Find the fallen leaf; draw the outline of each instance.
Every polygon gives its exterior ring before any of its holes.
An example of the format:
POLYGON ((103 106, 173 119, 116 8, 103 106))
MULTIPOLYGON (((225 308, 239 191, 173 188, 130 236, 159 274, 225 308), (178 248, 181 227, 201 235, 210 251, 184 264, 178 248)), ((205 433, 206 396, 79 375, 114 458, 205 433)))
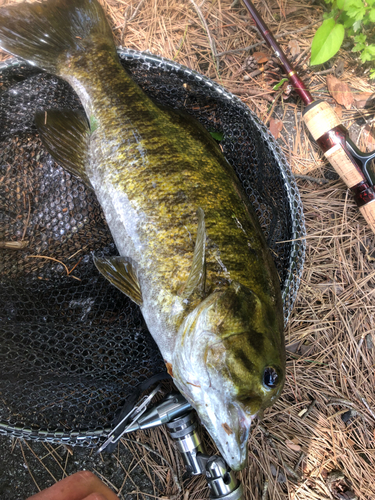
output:
POLYGON ((258 64, 262 64, 268 62, 268 61, 270 58, 270 57, 267 53, 263 52, 254 52, 252 55, 252 56, 258 64))
POLYGON ((271 132, 275 139, 279 139, 278 138, 283 127, 283 124, 281 120, 277 119, 271 118, 269 127, 271 132))
POLYGON ((296 353, 299 347, 301 342, 299 341, 292 343, 286 346, 286 350, 291 353, 296 353))
POLYGON ((375 99, 375 94, 372 92, 358 92, 360 93, 355 93, 354 96, 355 106, 360 109, 365 108, 365 106, 375 99))
POLYGON ((340 106, 335 106, 334 109, 335 112, 340 119, 342 118, 342 107, 340 106))
POLYGON ((299 452, 300 450, 301 452, 301 446, 297 444, 296 445, 293 441, 287 440, 286 439, 285 444, 286 446, 293 451, 299 452))
POLYGON ((292 56, 294 57, 300 54, 301 51, 300 48, 299 44, 297 40, 291 40, 288 45, 288 47, 292 56))
POLYGON ((310 351, 314 347, 310 344, 303 344, 300 349, 302 355, 304 355, 310 351))
POLYGON ((331 75, 328 75, 326 80, 328 89, 333 98, 340 104, 344 106, 347 109, 351 109, 351 105, 354 103, 354 98, 349 86, 344 82, 342 82, 337 78, 331 75))
POLYGON ((366 145, 366 147, 369 152, 375 149, 375 127, 370 124, 367 124, 364 128, 362 132, 362 137, 366 145))

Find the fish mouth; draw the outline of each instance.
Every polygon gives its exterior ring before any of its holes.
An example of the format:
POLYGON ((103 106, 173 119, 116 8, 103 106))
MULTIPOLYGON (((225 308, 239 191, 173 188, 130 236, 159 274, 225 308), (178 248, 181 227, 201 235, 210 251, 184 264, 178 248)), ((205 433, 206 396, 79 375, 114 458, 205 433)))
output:
POLYGON ((247 464, 248 447, 247 445, 251 424, 256 415, 248 415, 238 404, 232 403, 223 408, 222 404, 211 412, 204 412, 204 415, 198 408, 197 412, 226 462, 232 470, 238 471, 243 469, 247 464))

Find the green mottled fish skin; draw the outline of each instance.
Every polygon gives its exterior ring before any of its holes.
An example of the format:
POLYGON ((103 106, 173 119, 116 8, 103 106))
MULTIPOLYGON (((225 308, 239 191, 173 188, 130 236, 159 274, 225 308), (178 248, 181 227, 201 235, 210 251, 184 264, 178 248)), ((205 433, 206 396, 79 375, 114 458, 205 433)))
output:
POLYGON ((285 351, 283 333, 283 310, 278 276, 257 219, 233 171, 208 133, 196 121, 157 107, 129 77, 120 64, 104 14, 96 0, 52 0, 44 4, 28 4, 0 9, 0 46, 58 75, 70 83, 80 97, 91 126, 87 132, 85 120, 76 124, 64 123, 70 115, 61 113, 59 122, 55 113, 46 112, 45 123, 39 121, 41 133, 50 141, 50 151, 68 168, 90 182, 99 200, 120 255, 132 264, 132 279, 138 280, 132 294, 129 280, 123 290, 138 303, 151 333, 158 345, 178 387, 194 406, 230 466, 235 469, 243 468, 246 458, 246 443, 252 418, 258 411, 274 402, 281 392, 285 376, 285 351), (273 388, 265 382, 266 367, 271 367, 279 378, 273 388), (192 269, 202 253, 205 258, 196 282, 192 269), (207 245, 198 246, 204 229, 207 245), (55 121, 57 129, 44 131, 55 121))
POLYGON ((233 280, 253 290, 269 308, 269 320, 275 327, 275 340, 282 351, 282 308, 277 274, 256 217, 246 202, 241 186, 216 144, 199 124, 162 110, 152 102, 124 71, 116 55, 104 40, 93 41, 83 55, 73 56, 59 68, 59 74, 73 86, 80 96, 88 115, 95 118, 96 129, 92 136, 87 173, 105 213, 120 254, 131 258, 136 262, 148 324, 161 323, 156 340, 164 353, 172 348, 174 334, 186 314, 197 305, 198 298, 181 311, 175 304, 191 270, 197 226, 197 210, 200 206, 204 210, 207 236, 207 292, 223 290, 233 280))

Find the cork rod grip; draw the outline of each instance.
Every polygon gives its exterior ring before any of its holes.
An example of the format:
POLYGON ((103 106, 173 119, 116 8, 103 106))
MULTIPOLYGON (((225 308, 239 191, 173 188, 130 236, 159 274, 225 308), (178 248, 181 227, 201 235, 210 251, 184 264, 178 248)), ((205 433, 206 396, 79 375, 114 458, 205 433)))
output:
POLYGON ((358 208, 366 221, 371 229, 375 234, 375 200, 373 200, 366 204, 358 208))
POLYGON ((365 176, 344 147, 345 139, 341 137, 335 137, 334 130, 341 125, 340 120, 329 104, 323 101, 317 101, 305 109, 303 118, 306 125, 315 140, 319 143, 324 142, 321 145, 325 156, 348 187, 351 188, 361 182, 366 181, 365 176), (326 137, 325 141, 323 136, 328 133, 330 137, 326 137))
POLYGON ((334 168, 335 170, 348 187, 351 188, 361 182, 365 181, 366 179, 364 175, 349 155, 345 150, 341 144, 336 144, 331 148, 324 153, 325 156, 334 168))
POLYGON ((334 111, 329 104, 324 101, 315 101, 314 103, 306 108, 305 109, 303 117, 305 123, 315 141, 323 135, 328 132, 332 129, 341 124, 341 122, 337 115, 334 111))
POLYGON ((362 214, 371 229, 375 234, 375 194, 372 188, 368 184, 365 176, 346 148, 346 129, 342 126, 339 118, 328 103, 321 101, 315 101, 306 108, 304 114, 303 118, 306 125, 313 137, 322 149, 326 158, 331 164, 340 177, 351 190, 362 214), (360 195, 366 192, 366 197, 360 195))

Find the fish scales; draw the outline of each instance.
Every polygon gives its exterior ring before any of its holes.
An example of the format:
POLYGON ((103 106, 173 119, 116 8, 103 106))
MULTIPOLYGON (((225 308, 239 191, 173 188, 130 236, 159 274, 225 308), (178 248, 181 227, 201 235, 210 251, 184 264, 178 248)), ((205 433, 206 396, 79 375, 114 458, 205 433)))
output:
POLYGON ((258 221, 232 169, 222 155, 216 143, 198 123, 177 112, 160 108, 145 95, 120 65, 110 31, 97 0, 52 0, 44 4, 28 4, 0 9, 0 46, 60 76, 72 85, 82 102, 87 119, 76 112, 50 110, 37 114, 36 122, 44 143, 53 156, 72 172, 82 177, 95 191, 121 257, 96 260, 97 267, 108 279, 139 304, 148 327, 159 347, 177 386, 194 407, 230 466, 237 470, 245 465, 247 450, 246 443, 252 419, 261 410, 275 401, 281 392, 285 375, 285 351, 283 339, 283 314, 279 280, 258 221))

